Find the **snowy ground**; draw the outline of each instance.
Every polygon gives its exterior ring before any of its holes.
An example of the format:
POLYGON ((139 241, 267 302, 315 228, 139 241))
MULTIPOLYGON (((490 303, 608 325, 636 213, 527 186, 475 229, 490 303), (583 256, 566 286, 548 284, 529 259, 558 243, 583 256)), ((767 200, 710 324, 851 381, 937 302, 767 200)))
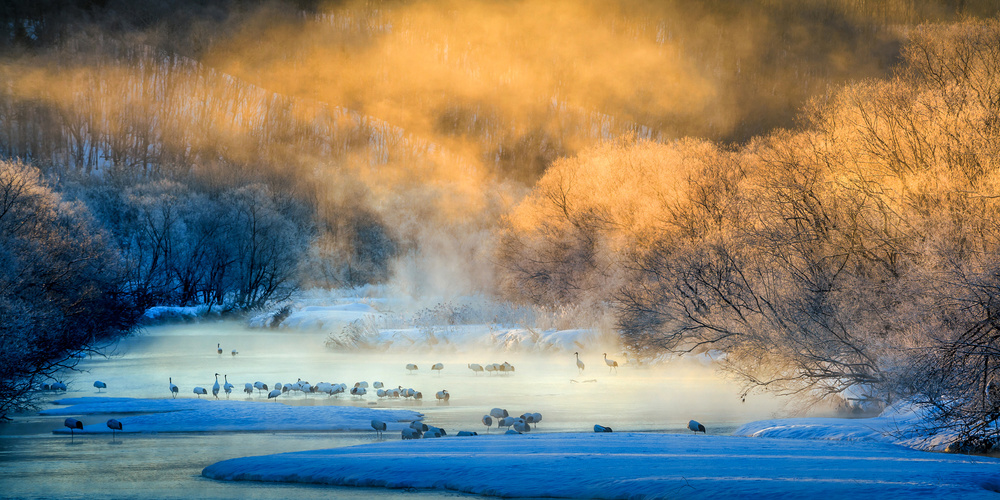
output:
POLYGON ((219 462, 204 469, 203 475, 213 479, 270 481, 395 488, 439 489, 503 497, 595 498, 876 498, 996 498, 1000 487, 1000 460, 960 455, 928 453, 891 445, 810 440, 643 433, 555 433, 547 434, 458 437, 390 442, 334 449, 240 458, 219 462))
POLYGON ((958 438, 953 434, 934 432, 925 429, 925 420, 921 413, 906 405, 902 404, 886 409, 879 417, 860 419, 830 418, 792 418, 755 421, 741 426, 732 433, 736 436, 847 441, 869 441, 902 446, 918 450, 943 451, 958 438))
MULTIPOLYGON (((112 433, 103 417, 90 422, 85 416, 143 413, 139 415, 118 417, 124 433, 149 432, 236 432, 259 431, 372 431, 371 420, 377 419, 387 423, 388 429, 398 432, 410 422, 423 417, 420 413, 409 410, 395 410, 360 408, 351 406, 290 406, 274 401, 269 402, 226 400, 212 401, 205 399, 142 399, 86 397, 55 401, 62 406, 41 411, 41 415, 73 416, 85 423, 83 430, 75 430, 74 433, 112 433)), ((53 431, 57 433, 71 433, 67 427, 53 431)))

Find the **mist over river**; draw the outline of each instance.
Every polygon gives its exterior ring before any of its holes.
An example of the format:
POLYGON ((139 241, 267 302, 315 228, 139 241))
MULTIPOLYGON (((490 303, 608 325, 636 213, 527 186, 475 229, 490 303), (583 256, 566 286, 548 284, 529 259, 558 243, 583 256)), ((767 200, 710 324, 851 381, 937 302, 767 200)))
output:
MULTIPOLYGON (((42 410, 61 398, 99 396, 92 383, 99 379, 108 385, 99 395, 136 398, 170 398, 169 379, 179 386, 179 398, 195 398, 195 385, 211 390, 217 371, 236 386, 229 398, 290 405, 348 405, 415 410, 425 415, 425 422, 446 429, 451 435, 461 430, 486 432, 480 418, 495 406, 507 409, 512 416, 527 412, 543 413, 543 420, 532 432, 589 432, 595 423, 613 427, 617 431, 683 433, 690 418, 705 423, 709 434, 727 434, 740 424, 781 414, 781 401, 759 395, 740 402, 738 384, 723 378, 699 360, 682 360, 664 367, 631 366, 616 352, 607 356, 622 363, 616 374, 605 365, 601 351, 580 349, 586 368, 581 374, 571 352, 534 353, 493 351, 436 353, 430 348, 409 353, 339 352, 324 348, 325 333, 254 329, 232 322, 204 322, 151 327, 113 347, 111 356, 82 359, 79 372, 65 375, 70 390, 46 397, 42 410), (346 383, 382 381, 386 387, 414 388, 425 395, 422 401, 378 399, 372 387, 364 398, 288 392, 273 402, 255 391, 251 399, 242 391, 246 382, 289 383, 297 381, 346 383), (510 375, 473 374, 466 364, 506 363, 516 366, 510 375), (451 399, 440 403, 433 394, 447 389, 451 399), (440 373, 429 370, 434 363, 444 363, 440 373), (405 369, 409 362, 420 368, 412 374, 405 369)), ((278 421, 271 432, 125 433, 112 442, 108 435, 78 435, 73 439, 51 431, 62 428, 62 418, 32 414, 16 415, 12 422, 0 424, 0 489, 7 498, 320 498, 362 498, 383 497, 434 498, 464 496, 455 493, 215 481, 202 478, 201 469, 221 460, 245 456, 359 445, 377 441, 373 432, 282 432, 278 421)), ((86 415, 78 417, 88 426, 120 415, 86 415)), ((399 440, 399 433, 386 433, 385 440, 399 440)))

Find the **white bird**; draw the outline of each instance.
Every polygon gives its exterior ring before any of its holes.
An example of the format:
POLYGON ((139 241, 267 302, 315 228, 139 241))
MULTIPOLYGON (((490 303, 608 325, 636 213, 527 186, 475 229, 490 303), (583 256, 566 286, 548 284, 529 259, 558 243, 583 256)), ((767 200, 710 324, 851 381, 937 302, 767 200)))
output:
POLYGON ((694 420, 690 420, 688 424, 688 428, 694 432, 702 432, 707 434, 705 426, 698 422, 694 420))
POLYGON ((371 424, 372 428, 376 431, 377 437, 381 437, 383 432, 385 431, 387 427, 386 423, 376 419, 372 419, 371 424))
POLYGON ((369 386, 368 382, 364 381, 360 381, 362 382, 357 382, 355 385, 355 387, 368 388, 369 386))
POLYGON ((105 389, 106 388, 106 384, 104 382, 100 381, 95 381, 93 385, 94 387, 98 389, 99 393, 101 389, 105 389))
POLYGON ((387 396, 387 394, 386 390, 380 388, 376 390, 376 394, 378 398, 383 398, 387 396))
POLYGON ((221 347, 221 343, 217 344, 217 352, 220 356, 223 352, 223 351, 221 347))
POLYGON ((67 386, 64 382, 60 381, 57 382, 51 385, 51 390, 56 390, 67 391, 67 386))
POLYGON ((215 373, 215 382, 213 386, 212 393, 215 398, 218 399, 218 392, 219 394, 221 388, 220 384, 218 380, 218 373, 215 373))
POLYGON ((77 419, 71 418, 66 418, 64 421, 64 426, 68 427, 71 431, 71 443, 74 436, 74 430, 76 429, 83 430, 83 423, 77 419))
POLYGON ((412 375, 412 372, 418 370, 418 366, 415 364, 410 363, 412 364, 406 364, 406 368, 412 375))
POLYGON ((383 383, 379 381, 375 381, 372 386, 376 389, 380 389, 384 388, 384 384, 383 383))
POLYGON ((520 433, 525 433, 530 431, 531 429, 530 425, 523 419, 516 419, 513 424, 513 428, 520 433))
POLYGON ((235 349, 234 348, 231 352, 231 354, 234 358, 238 353, 239 352, 235 349))
POLYGON ((494 408, 490 410, 490 415, 494 418, 498 420, 509 416, 508 410, 504 409, 498 408, 494 408))
POLYGON ((254 386, 250 383, 245 383, 244 393, 248 394, 248 397, 252 395, 254 389, 254 386))
POLYGON ((202 387, 195 387, 193 390, 194 393, 198 395, 200 399, 200 395, 206 395, 208 394, 207 390, 202 387))
POLYGON ((407 427, 402 429, 401 434, 402 439, 406 440, 411 439, 418 439, 422 437, 422 432, 418 430, 411 428, 407 427))
POLYGON ((576 359, 576 364, 580 373, 582 373, 583 372, 585 368, 585 364, 579 358, 579 353, 575 351, 576 359))
POLYGON ((482 418, 482 422, 486 427, 487 425, 487 432, 489 432, 489 428, 491 427, 493 423, 493 418, 489 415, 484 415, 482 418))
POLYGON ((121 422, 115 419, 109 419, 106 424, 113 432, 113 443, 115 438, 115 430, 122 430, 122 426, 121 422))
POLYGON ((488 364, 485 366, 485 370, 487 371, 489 375, 491 375, 496 371, 499 369, 499 365, 495 363, 491 363, 493 364, 488 364))
POLYGON ((170 377, 169 380, 169 389, 172 394, 173 399, 174 397, 175 399, 179 392, 179 387, 172 383, 172 377, 170 377))
POLYGON ((432 364, 431 370, 433 371, 437 371, 439 375, 442 369, 443 371, 443 367, 444 367, 442 363, 437 363, 433 365, 432 364))
POLYGON ((523 413, 519 418, 524 420, 527 424, 532 424, 536 423, 535 417, 535 413, 523 413))
POLYGON ((275 389, 270 391, 268 395, 268 399, 272 399, 273 397, 276 401, 276 398, 282 394, 281 390, 277 389, 275 389))
POLYGON ((412 395, 413 399, 416 400, 422 400, 422 393, 419 391, 415 391, 412 395))
POLYGON ((447 401, 450 399, 450 395, 447 390, 441 390, 443 391, 438 391, 436 394, 436 399, 440 400, 447 401))
POLYGON ((266 391, 268 390, 268 386, 260 381, 256 381, 253 385, 258 391, 259 392, 266 391))
POLYGON ((416 430, 423 432, 425 432, 430 429, 426 424, 419 420, 415 420, 417 421, 412 421, 409 425, 410 428, 416 430))
POLYGON ((473 364, 468 364, 468 368, 472 370, 476 376, 479 373, 484 371, 483 365, 471 363, 473 364))
POLYGON ((356 387, 358 386, 351 388, 350 393, 353 396, 363 397, 366 393, 367 392, 365 388, 363 387, 356 387))
POLYGON ((234 385, 228 382, 227 375, 224 375, 224 380, 225 382, 223 387, 228 399, 228 398, 232 391, 234 387, 234 385))
POLYGON ((515 424, 516 419, 513 417, 508 416, 498 420, 498 427, 510 427, 515 424))
POLYGON ((609 368, 609 374, 613 369, 616 373, 618 365, 617 361, 607 359, 607 355, 608 354, 604 353, 604 358, 605 362, 609 368))

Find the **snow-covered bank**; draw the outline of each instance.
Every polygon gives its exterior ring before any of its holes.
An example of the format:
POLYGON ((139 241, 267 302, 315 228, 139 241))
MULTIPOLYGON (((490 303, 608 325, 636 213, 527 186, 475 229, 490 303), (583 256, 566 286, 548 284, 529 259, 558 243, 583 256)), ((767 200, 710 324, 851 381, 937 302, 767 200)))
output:
MULTIPOLYGON (((291 431, 372 431, 370 423, 373 418, 387 423, 389 429, 398 432, 410 422, 423 417, 420 413, 410 410, 392 410, 345 406, 289 406, 276 401, 264 402, 253 401, 184 399, 140 399, 91 397, 60 400, 55 403, 69 405, 40 411, 42 415, 77 416, 86 425, 75 433, 111 433, 104 420, 89 422, 85 415, 142 413, 143 414, 118 418, 124 428, 119 432, 192 432, 291 431)), ((54 433, 69 433, 69 429, 56 429, 54 433)))
POLYGON ((736 436, 800 439, 849 441, 868 441, 898 445, 919 450, 944 451, 958 436, 950 433, 930 432, 923 429, 927 426, 926 416, 914 408, 904 405, 887 408, 879 417, 856 419, 832 418, 792 418, 756 421, 743 425, 732 433, 736 436))
POLYGON ((276 481, 371 487, 440 489, 504 497, 605 498, 802 498, 809 497, 860 498, 913 497, 994 498, 1000 489, 1000 459, 923 452, 877 443, 868 443, 694 435, 631 433, 575 433, 457 437, 415 441, 396 441, 352 447, 232 459, 213 464, 202 471, 205 477, 223 480, 276 481))
POLYGON ((274 313, 264 314, 255 316, 248 321, 248 325, 255 328, 259 328, 276 326, 282 328, 296 329, 306 331, 311 330, 338 329, 351 322, 363 319, 367 316, 379 317, 380 313, 366 301, 364 302, 351 302, 334 305, 310 305, 289 310, 287 316, 277 318, 277 324, 273 324, 276 318, 274 313))

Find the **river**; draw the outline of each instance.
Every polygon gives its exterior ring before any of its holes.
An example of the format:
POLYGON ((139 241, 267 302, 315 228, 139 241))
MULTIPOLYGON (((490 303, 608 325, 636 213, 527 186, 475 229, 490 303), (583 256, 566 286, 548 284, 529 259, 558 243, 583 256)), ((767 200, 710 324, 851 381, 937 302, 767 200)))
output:
MULTIPOLYGON (((781 402, 763 395, 740 401, 738 384, 719 376, 713 368, 693 359, 658 367, 636 366, 623 363, 615 372, 605 365, 601 352, 580 352, 587 369, 580 373, 572 353, 463 352, 451 346, 448 350, 428 348, 405 353, 336 352, 323 347, 324 333, 249 329, 235 322, 181 324, 150 327, 110 348, 108 356, 83 359, 78 372, 65 374, 70 391, 43 397, 43 408, 58 398, 106 395, 110 397, 169 398, 168 378, 180 387, 179 397, 196 397, 192 390, 195 385, 211 390, 217 371, 237 386, 231 398, 248 399, 241 391, 245 382, 288 383, 298 379, 345 383, 382 381, 387 387, 411 387, 424 393, 424 400, 378 400, 372 387, 365 398, 292 395, 267 404, 350 405, 411 409, 424 413, 426 422, 449 430, 487 431, 479 419, 493 407, 506 408, 512 415, 539 411, 544 418, 533 432, 590 432, 596 423, 627 431, 684 432, 689 418, 704 422, 710 434, 728 434, 742 423, 781 415, 781 402), (466 364, 501 363, 505 361, 516 366, 513 375, 475 375, 466 364), (444 388, 452 395, 448 402, 438 402, 433 395, 444 388), (92 384, 97 379, 108 384, 99 395, 92 384), (431 364, 443 362, 445 369, 432 373, 431 364), (416 363, 420 369, 409 374, 405 364, 416 363)), ((66 436, 53 434, 64 419, 29 413, 0 424, 0 494, 5 498, 222 498, 245 499, 298 498, 452 498, 465 495, 451 493, 238 482, 220 482, 202 478, 201 469, 215 462, 236 457, 375 443, 374 433, 338 432, 123 433, 114 441, 103 435, 66 436)), ((80 416, 87 423, 117 416, 80 416)))

